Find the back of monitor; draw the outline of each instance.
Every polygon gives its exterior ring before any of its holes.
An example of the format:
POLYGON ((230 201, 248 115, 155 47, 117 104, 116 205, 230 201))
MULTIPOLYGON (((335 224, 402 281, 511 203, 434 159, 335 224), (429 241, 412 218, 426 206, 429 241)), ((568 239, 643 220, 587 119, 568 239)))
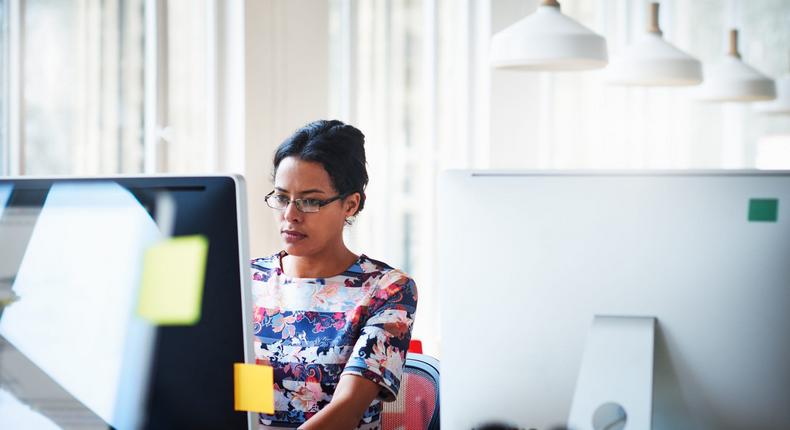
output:
POLYGON ((442 426, 455 429, 471 428, 486 421, 509 422, 525 428, 551 428, 567 424, 588 331, 595 315, 656 317, 653 417, 653 429, 693 429, 790 428, 790 336, 786 336, 790 321, 790 173, 743 172, 565 173, 451 171, 441 176, 439 192, 439 277, 441 304, 442 426), (779 217, 774 221, 750 220, 750 205, 757 200, 777 200, 779 217))

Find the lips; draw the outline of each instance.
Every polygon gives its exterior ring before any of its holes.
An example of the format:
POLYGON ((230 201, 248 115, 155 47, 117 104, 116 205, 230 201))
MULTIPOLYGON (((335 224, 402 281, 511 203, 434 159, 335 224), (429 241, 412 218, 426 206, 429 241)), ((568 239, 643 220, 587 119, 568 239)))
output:
POLYGON ((283 238, 286 243, 294 243, 300 241, 308 236, 298 231, 292 230, 281 230, 281 234, 283 238))

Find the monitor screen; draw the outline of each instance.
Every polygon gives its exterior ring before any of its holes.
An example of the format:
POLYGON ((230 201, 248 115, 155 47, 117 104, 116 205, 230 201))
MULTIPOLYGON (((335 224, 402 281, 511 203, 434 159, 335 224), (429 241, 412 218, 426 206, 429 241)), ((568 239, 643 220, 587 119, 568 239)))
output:
POLYGON ((438 230, 442 382, 441 387, 442 427, 465 430, 491 422, 536 429, 564 428, 568 422, 588 335, 595 315, 656 317, 652 389, 652 429, 790 429, 790 264, 790 172, 528 172, 450 171, 440 178, 438 230))
POLYGON ((249 428, 253 415, 233 410, 233 362, 251 362, 247 329, 251 327, 248 297, 245 191, 241 177, 209 176, 205 177, 133 177, 77 179, 0 179, 0 298, 3 304, 0 323, 3 350, 0 365, 0 396, 18 403, 14 413, 36 412, 54 428, 107 426, 117 428, 249 428), (195 324, 161 326, 142 319, 137 312, 144 252, 170 235, 174 237, 201 235, 207 239, 208 247, 199 319, 195 324))

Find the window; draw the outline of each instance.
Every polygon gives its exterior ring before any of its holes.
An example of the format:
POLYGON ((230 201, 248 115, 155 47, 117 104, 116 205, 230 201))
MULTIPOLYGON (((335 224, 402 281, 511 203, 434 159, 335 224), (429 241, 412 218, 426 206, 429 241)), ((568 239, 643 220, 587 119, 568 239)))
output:
POLYGON ((212 169, 214 110, 211 100, 215 84, 212 72, 214 49, 213 32, 215 2, 196 2, 185 0, 18 0, 0 2, 0 80, 0 119, 0 160, 5 169, 31 175, 88 175, 144 172, 146 166, 145 111, 153 106, 162 113, 156 126, 155 171, 172 172, 207 171, 212 169), (146 95, 146 69, 158 66, 154 74, 162 83, 146 95), (160 53, 159 62, 147 66, 145 52, 153 46, 160 53), (20 71, 19 81, 9 94, 9 66, 20 71), (152 33, 146 26, 146 16, 155 16, 160 24, 152 33), (18 123, 20 129, 16 137, 9 136, 9 126, 18 123), (9 15, 9 4, 18 5, 19 13, 9 15), (19 51, 18 58, 8 54, 15 46, 19 51), (20 119, 12 124, 9 112, 20 119), (9 34, 19 34, 18 40, 9 38, 9 34), (150 6, 159 6, 154 10, 145 10, 150 6))
POLYGON ((7 174, 9 159, 9 138, 8 134, 9 118, 8 112, 9 94, 8 90, 9 74, 8 30, 8 10, 9 8, 7 0, 0 0, 0 175, 7 174))
POLYGON ((24 2, 22 27, 23 52, 22 115, 24 123, 22 135, 23 173, 33 175, 70 174, 99 174, 140 172, 142 167, 143 49, 143 0, 72 1, 50 0, 29 0, 24 2))
POLYGON ((401 268, 409 268, 416 277, 420 270, 419 254, 414 252, 419 236, 410 233, 423 221, 418 216, 428 188, 414 184, 425 184, 426 178, 419 179, 423 173, 420 151, 427 145, 423 128, 422 56, 423 42, 423 1, 403 0, 393 2, 374 1, 356 2, 333 2, 330 29, 333 54, 330 58, 333 76, 329 78, 338 82, 329 87, 348 89, 344 94, 336 91, 331 95, 333 106, 350 106, 346 112, 333 112, 333 116, 349 121, 365 132, 370 181, 368 199, 364 212, 351 232, 350 241, 353 247, 363 250, 401 268), (342 21, 353 17, 353 21, 342 21))
POLYGON ((756 166, 758 169, 773 170, 790 170, 790 133, 786 134, 770 135, 761 138, 758 144, 756 160, 756 166))
MULTIPOLYGON (((335 0, 330 3, 330 113, 359 126, 366 135, 370 177, 370 198, 357 225, 348 232, 351 246, 402 268, 408 268, 420 287, 421 316, 417 320, 415 335, 428 341, 425 349, 434 354, 438 335, 438 295, 433 268, 436 261, 436 179, 445 168, 486 168, 509 169, 536 168, 696 168, 753 167, 756 157, 776 159, 768 143, 759 148, 757 142, 764 133, 787 134, 790 130, 786 118, 762 118, 748 106, 696 103, 687 89, 611 87, 603 83, 599 72, 566 73, 523 73, 490 69, 488 53, 491 35, 531 13, 538 3, 519 0, 476 1, 428 0, 357 1, 335 0)), ((662 30, 669 41, 708 64, 718 60, 724 51, 726 0, 689 2, 661 1, 662 30)), ((790 33, 786 32, 787 1, 767 0, 763 2, 739 2, 742 51, 747 62, 774 77, 786 72, 786 47, 790 42, 790 33)), ((644 10, 648 2, 564 0, 562 11, 605 37, 612 57, 645 28, 644 10)))
POLYGON ((209 8, 210 2, 196 2, 192 0, 168 0, 164 15, 160 18, 166 20, 166 34, 158 40, 163 53, 159 58, 164 60, 165 67, 158 69, 165 71, 164 84, 159 87, 159 100, 164 102, 160 108, 164 110, 160 127, 161 147, 157 154, 160 158, 157 162, 159 172, 206 172, 213 169, 213 110, 211 73, 213 48, 210 21, 213 11, 209 8))

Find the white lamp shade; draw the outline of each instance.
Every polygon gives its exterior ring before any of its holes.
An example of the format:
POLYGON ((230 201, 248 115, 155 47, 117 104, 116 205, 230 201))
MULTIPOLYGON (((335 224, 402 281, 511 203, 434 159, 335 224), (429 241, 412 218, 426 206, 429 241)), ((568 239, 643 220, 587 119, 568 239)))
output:
POLYGON ((561 13, 559 7, 542 5, 535 12, 494 35, 491 41, 490 60, 492 67, 524 70, 583 70, 603 68, 607 63, 606 39, 561 13))
POLYGON ((790 74, 787 74, 781 78, 776 80, 776 88, 777 98, 773 101, 756 103, 755 106, 756 110, 762 113, 773 114, 779 114, 790 115, 790 74))
POLYGON ((623 53, 612 60, 606 70, 605 78, 608 83, 619 85, 650 86, 681 86, 696 85, 702 82, 702 69, 700 61, 678 49, 663 39, 659 33, 644 33, 636 42, 626 47, 623 53))
POLYGON ((776 98, 775 84, 773 80, 746 64, 734 55, 726 55, 720 62, 711 67, 706 67, 704 71, 704 81, 697 94, 697 98, 703 101, 726 102, 746 102, 771 100, 776 98))

